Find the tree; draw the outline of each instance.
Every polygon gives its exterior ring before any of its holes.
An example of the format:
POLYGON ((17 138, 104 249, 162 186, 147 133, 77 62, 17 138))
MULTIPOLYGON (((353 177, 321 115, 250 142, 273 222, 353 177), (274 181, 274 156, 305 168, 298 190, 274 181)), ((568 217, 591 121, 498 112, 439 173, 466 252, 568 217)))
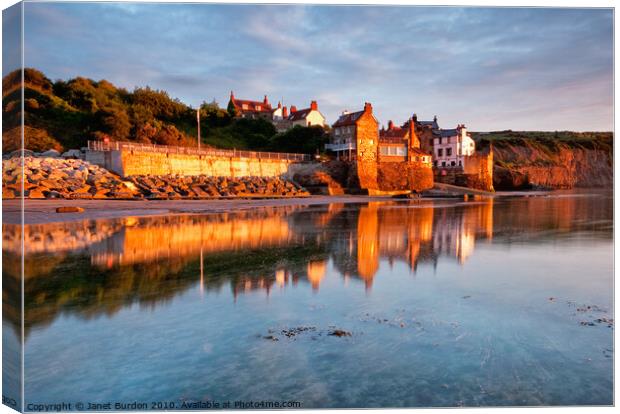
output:
POLYGON ((225 126, 230 125, 232 120, 230 115, 227 110, 221 109, 218 104, 214 99, 211 103, 203 102, 200 107, 201 115, 204 119, 204 123, 207 128, 216 128, 225 126))
POLYGON ((123 108, 110 106, 99 110, 96 115, 100 125, 101 131, 107 134, 112 138, 116 140, 124 140, 128 137, 131 127, 129 117, 123 108))
POLYGON ((313 154, 319 151, 323 151, 324 146, 328 141, 328 136, 325 131, 321 126, 316 126, 304 127, 297 125, 283 133, 279 133, 272 138, 270 148, 277 151, 313 154))
POLYGON ((230 100, 227 107, 227 111, 231 118, 232 118, 236 117, 237 113, 236 107, 234 105, 232 100, 230 100))

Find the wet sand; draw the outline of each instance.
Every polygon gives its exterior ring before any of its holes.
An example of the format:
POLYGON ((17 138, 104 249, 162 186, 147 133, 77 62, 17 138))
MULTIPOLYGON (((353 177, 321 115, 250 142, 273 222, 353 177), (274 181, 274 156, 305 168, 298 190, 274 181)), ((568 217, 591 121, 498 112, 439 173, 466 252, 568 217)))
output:
MULTIPOLYGON (((170 214, 195 214, 218 213, 230 211, 269 207, 323 205, 333 203, 365 203, 375 201, 400 201, 390 196, 378 196, 348 195, 334 196, 318 195, 300 198, 265 198, 251 199, 247 198, 227 199, 192 200, 91 200, 47 199, 40 200, 32 199, 26 199, 24 203, 24 224, 33 224, 84 220, 93 219, 107 219, 134 216, 165 215, 170 214), (85 211, 81 213, 57 213, 55 208, 67 206, 82 207, 85 211)), ((16 199, 2 200, 2 223, 18 224, 21 222, 21 199, 16 199)), ((535 196, 549 195, 549 192, 535 191, 504 192, 488 193, 491 197, 535 196)), ((424 198, 415 201, 422 203, 441 200, 445 201, 450 200, 455 201, 459 199, 433 198, 424 198)))
MULTIPOLYGON (((315 196, 300 198, 242 199, 198 200, 71 200, 63 199, 25 200, 24 206, 25 224, 32 224, 92 219, 106 219, 133 216, 164 215, 171 214, 191 214, 220 213, 229 211, 268 207, 325 205, 331 203, 365 203, 371 201, 393 201, 391 197, 376 197, 345 195, 343 196, 315 196), (56 207, 73 206, 82 207, 85 211, 81 213, 56 213, 56 207)), ((2 201, 3 208, 2 223, 20 224, 21 220, 21 200, 16 199, 2 201)))

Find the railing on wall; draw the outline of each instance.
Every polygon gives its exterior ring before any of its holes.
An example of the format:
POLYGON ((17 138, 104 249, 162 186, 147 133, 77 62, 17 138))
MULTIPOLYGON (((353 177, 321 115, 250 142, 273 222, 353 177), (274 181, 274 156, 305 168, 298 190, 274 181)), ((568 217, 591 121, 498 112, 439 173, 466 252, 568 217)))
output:
POLYGON ((111 142, 99 141, 88 141, 88 151, 116 151, 125 150, 176 154, 214 156, 240 158, 248 158, 267 159, 297 161, 301 162, 306 161, 311 161, 312 157, 308 154, 269 152, 249 151, 206 148, 208 149, 200 149, 192 147, 169 146, 115 141, 111 142))

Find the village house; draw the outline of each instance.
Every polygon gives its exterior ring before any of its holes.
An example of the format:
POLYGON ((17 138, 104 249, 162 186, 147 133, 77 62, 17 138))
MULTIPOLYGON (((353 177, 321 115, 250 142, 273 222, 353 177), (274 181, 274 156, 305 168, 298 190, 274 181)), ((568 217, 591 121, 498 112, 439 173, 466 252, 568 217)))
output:
POLYGON ((325 118, 318 109, 318 105, 316 101, 311 101, 310 107, 299 110, 294 106, 290 106, 290 114, 286 106, 281 107, 280 102, 278 107, 273 112, 273 118, 272 118, 278 132, 283 132, 297 125, 304 127, 315 126, 319 126, 323 127, 326 125, 325 118))
POLYGON ((330 143, 326 145, 326 149, 335 153, 337 159, 347 160, 351 161, 356 159, 357 155, 358 143, 362 136, 371 136, 369 145, 378 145, 378 122, 372 113, 372 107, 370 103, 365 103, 364 110, 351 113, 345 110, 337 121, 332 126, 332 133, 330 139, 330 143), (361 121, 367 119, 371 122, 365 122, 361 125, 361 121))
POLYGON ((434 137, 433 143, 434 167, 453 167, 462 168, 467 161, 468 157, 474 155, 475 151, 475 141, 467 134, 467 130, 463 124, 459 124, 456 129, 440 129, 440 135, 434 137))
POLYGON ((326 145, 326 149, 336 154, 336 158, 352 162, 361 189, 367 190, 369 194, 395 194, 426 189, 433 187, 433 174, 430 154, 420 150, 420 143, 415 132, 415 125, 412 118, 401 127, 396 128, 391 121, 387 130, 379 131, 379 124, 373 113, 371 103, 366 103, 363 111, 351 113, 344 112, 333 125, 330 143, 326 145))
POLYGON ((263 101, 259 101, 243 100, 235 98, 233 91, 231 91, 230 98, 228 105, 228 108, 234 108, 237 117, 254 119, 261 118, 269 120, 272 120, 272 107, 268 100, 267 95, 265 95, 263 101))
POLYGON ((420 141, 415 131, 415 124, 411 118, 401 126, 397 128, 391 120, 388 123, 388 129, 382 128, 379 133, 379 162, 401 162, 405 161, 420 162, 431 165, 431 153, 424 152, 420 147, 420 141))
POLYGON ((418 121, 417 114, 414 113, 412 117, 415 127, 415 131, 417 136, 420 141, 420 148, 425 152, 433 154, 433 150, 434 138, 440 136, 440 128, 438 124, 437 116, 434 116, 433 121, 418 121))
POLYGON ((323 127, 325 124, 325 118, 318 109, 318 105, 316 101, 312 100, 310 104, 310 107, 305 109, 299 110, 294 106, 291 107, 290 114, 287 119, 292 123, 292 126, 297 126, 295 125, 304 126, 319 126, 323 127))

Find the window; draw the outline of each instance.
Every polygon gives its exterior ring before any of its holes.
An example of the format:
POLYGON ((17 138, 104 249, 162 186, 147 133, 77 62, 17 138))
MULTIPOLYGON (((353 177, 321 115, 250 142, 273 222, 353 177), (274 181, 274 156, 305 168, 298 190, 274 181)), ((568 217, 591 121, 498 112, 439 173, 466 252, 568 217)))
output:
POLYGON ((446 148, 446 156, 451 156, 452 154, 452 148, 446 148))
POLYGON ((443 155, 443 150, 444 149, 440 148, 437 151, 437 153, 438 157, 442 157, 443 155))
POLYGON ((257 111, 260 111, 261 110, 261 106, 259 105, 257 105, 256 108, 257 111))
POLYGON ((455 161, 451 161, 451 166, 455 166, 455 161))
POLYGON ((459 160, 459 164, 458 162, 459 166, 462 166, 462 161, 459 160))
POLYGON ((334 131, 336 136, 340 135, 340 128, 335 128, 335 129, 334 131))
POLYGON ((444 161, 442 161, 442 166, 445 167, 446 166, 446 162, 444 161))
POLYGON ((242 109, 247 110, 248 109, 248 105, 246 104, 242 104, 242 109))

